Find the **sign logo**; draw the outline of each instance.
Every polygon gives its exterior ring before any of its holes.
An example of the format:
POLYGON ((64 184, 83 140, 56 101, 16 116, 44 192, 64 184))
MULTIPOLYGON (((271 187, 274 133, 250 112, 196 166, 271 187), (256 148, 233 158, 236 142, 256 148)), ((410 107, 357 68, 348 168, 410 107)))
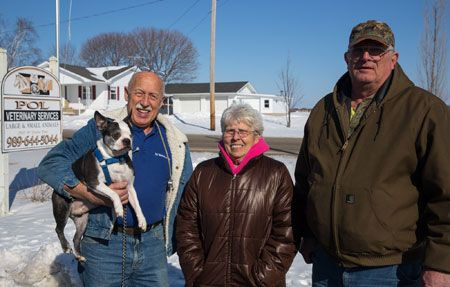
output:
POLYGON ((2 103, 1 107, 2 131, 2 152, 11 152, 25 150, 48 148, 52 147, 61 141, 62 129, 61 116, 60 86, 57 79, 52 74, 45 70, 34 67, 19 67, 7 73, 2 82, 2 103))
POLYGON ((18 88, 22 94, 45 95, 49 95, 49 91, 52 90, 52 79, 46 79, 44 75, 39 75, 35 73, 29 74, 31 73, 22 73, 20 72, 15 74, 14 86, 18 88))

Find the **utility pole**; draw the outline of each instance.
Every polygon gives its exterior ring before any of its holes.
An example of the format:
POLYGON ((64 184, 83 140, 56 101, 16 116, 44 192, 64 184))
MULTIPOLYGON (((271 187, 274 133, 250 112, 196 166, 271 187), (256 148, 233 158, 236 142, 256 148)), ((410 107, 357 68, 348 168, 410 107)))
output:
POLYGON ((59 81, 59 65, 60 61, 59 48, 59 25, 59 0, 55 0, 55 8, 56 32, 55 30, 56 38, 56 54, 57 64, 55 74, 56 77, 59 81))
POLYGON ((211 28, 210 51, 210 105, 210 129, 215 131, 215 37, 216 15, 216 0, 212 0, 211 21, 211 28))

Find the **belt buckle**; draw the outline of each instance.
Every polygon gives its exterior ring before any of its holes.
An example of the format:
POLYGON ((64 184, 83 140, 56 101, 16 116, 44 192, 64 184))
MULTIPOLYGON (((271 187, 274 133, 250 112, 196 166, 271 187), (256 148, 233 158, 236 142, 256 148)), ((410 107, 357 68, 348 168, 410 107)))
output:
POLYGON ((122 229, 123 233, 127 233, 126 234, 134 236, 139 234, 139 230, 133 227, 125 227, 125 229, 122 225, 122 229))
POLYGON ((135 236, 140 234, 145 233, 153 229, 159 225, 162 224, 163 221, 161 220, 159 221, 148 225, 146 229, 143 231, 140 230, 139 227, 125 227, 122 225, 116 225, 116 230, 119 232, 126 233, 126 234, 135 236))
POLYGON ((136 228, 132 227, 125 227, 122 225, 115 225, 115 228, 116 232, 125 233, 125 234, 133 236, 138 235, 140 234, 140 230, 136 228))

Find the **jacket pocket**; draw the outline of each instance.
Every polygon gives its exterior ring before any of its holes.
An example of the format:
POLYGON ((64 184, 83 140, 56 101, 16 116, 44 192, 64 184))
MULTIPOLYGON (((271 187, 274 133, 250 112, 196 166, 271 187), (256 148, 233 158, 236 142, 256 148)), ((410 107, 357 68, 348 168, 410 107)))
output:
POLYGON ((307 198, 307 210, 306 210, 308 226, 313 233, 317 240, 324 244, 328 247, 330 240, 330 233, 331 213, 330 207, 332 192, 332 184, 326 182, 320 181, 313 181, 309 190, 307 198))
POLYGON ((344 252, 350 254, 382 255, 392 253, 392 247, 395 246, 395 238, 388 224, 389 218, 387 218, 383 208, 374 208, 374 205, 378 207, 384 203, 376 202, 376 198, 372 196, 370 188, 361 188, 347 187, 342 189, 338 195, 336 205, 338 209, 335 213, 337 217, 338 227, 337 225, 340 249, 344 252))
POLYGON ((226 263, 222 262, 205 262, 202 272, 198 276, 195 280, 194 286, 218 286, 223 285, 226 279, 226 263))
POLYGON ((84 235, 90 236, 98 238, 101 238, 109 240, 113 226, 113 221, 112 208, 105 206, 100 206, 90 210, 88 218, 88 221, 84 235))
POLYGON ((100 245, 106 247, 108 246, 108 242, 110 241, 103 239, 84 235, 82 239, 82 244, 85 248, 88 245, 92 247, 97 245, 100 246, 100 245))

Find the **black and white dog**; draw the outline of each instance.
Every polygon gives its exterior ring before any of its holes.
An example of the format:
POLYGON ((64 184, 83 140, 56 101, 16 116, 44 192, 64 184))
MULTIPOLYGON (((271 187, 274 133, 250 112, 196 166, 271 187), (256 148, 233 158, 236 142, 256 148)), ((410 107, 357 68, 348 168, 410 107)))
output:
MULTIPOLYGON (((131 140, 131 133, 129 125, 123 121, 118 121, 105 117, 96 111, 94 117, 97 127, 102 135, 102 139, 98 140, 96 150, 90 151, 75 162, 72 166, 74 172, 78 179, 86 185, 90 191, 107 197, 112 201, 114 212, 116 217, 123 217, 124 210, 120 199, 117 193, 112 190, 105 182, 111 182, 128 181, 128 188, 129 201, 136 214, 139 228, 143 231, 147 229, 147 224, 138 201, 137 195, 133 186, 134 176, 130 155, 132 147, 131 140)), ((88 211, 96 206, 86 201, 78 200, 70 201, 64 198, 55 192, 53 192, 52 199, 54 217, 57 225, 55 229, 64 252, 73 252, 69 244, 64 235, 64 229, 69 217, 72 219, 76 227, 76 232, 73 239, 75 257, 80 261, 86 261, 80 252, 80 242, 87 224, 88 215, 88 211)))

